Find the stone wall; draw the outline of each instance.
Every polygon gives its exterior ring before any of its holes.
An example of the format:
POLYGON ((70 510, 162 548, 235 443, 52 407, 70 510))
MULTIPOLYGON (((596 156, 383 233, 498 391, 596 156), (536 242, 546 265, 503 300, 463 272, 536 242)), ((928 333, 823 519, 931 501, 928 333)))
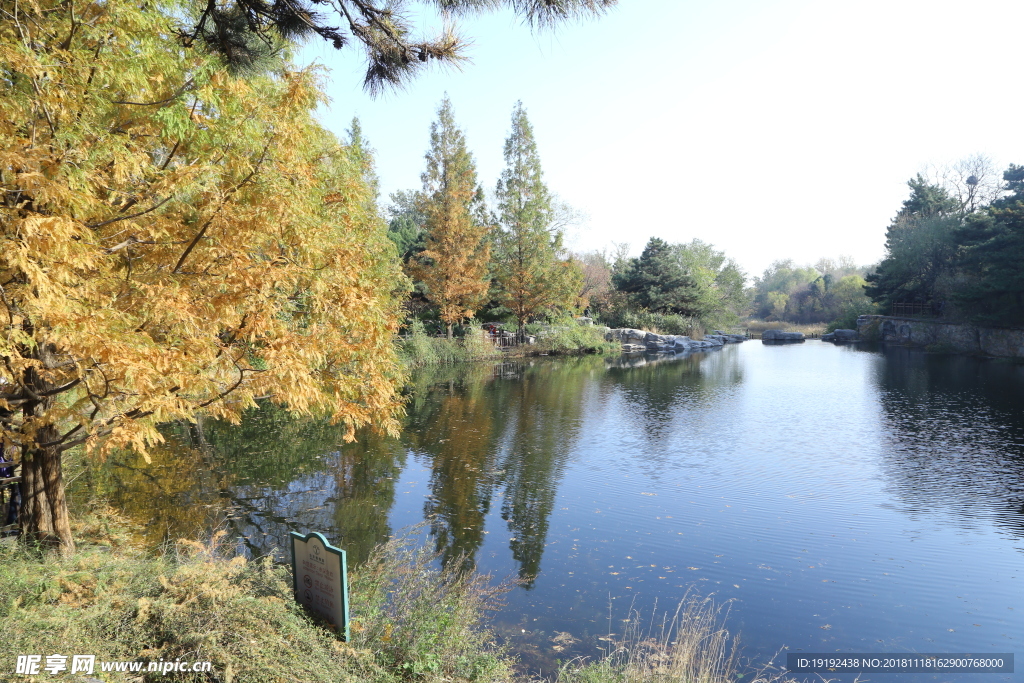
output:
POLYGON ((929 347, 961 353, 1005 357, 1024 358, 1024 329, 998 328, 987 328, 966 324, 877 315, 867 315, 857 318, 857 328, 861 339, 872 341, 893 342, 912 346, 929 347))

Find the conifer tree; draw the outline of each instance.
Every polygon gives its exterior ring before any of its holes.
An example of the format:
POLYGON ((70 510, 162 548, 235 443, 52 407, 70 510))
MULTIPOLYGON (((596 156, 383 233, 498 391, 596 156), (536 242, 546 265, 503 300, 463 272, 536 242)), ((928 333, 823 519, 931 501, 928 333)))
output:
POLYGON ((995 201, 984 211, 971 217, 957 234, 961 249, 958 261, 962 272, 962 285, 954 296, 969 314, 970 318, 982 324, 1013 325, 1024 325, 1024 207, 1024 166, 1011 165, 1003 176, 1007 195, 995 201))
POLYGON ((490 250, 487 238, 488 228, 474 218, 478 206, 483 200, 482 189, 478 186, 474 159, 467 148, 464 134, 455 123, 451 103, 446 95, 438 112, 438 120, 431 125, 431 146, 426 155, 427 169, 423 174, 422 210, 426 235, 425 250, 419 253, 411 269, 412 274, 423 283, 428 299, 438 307, 441 320, 447 325, 449 339, 454 323, 472 317, 484 301, 489 288, 488 269, 490 250))
POLYGON ((945 188, 929 182, 919 174, 907 183, 911 190, 911 194, 889 226, 886 235, 886 256, 873 273, 868 274, 866 292, 874 301, 887 307, 894 302, 936 304, 945 298, 945 293, 940 290, 939 283, 950 275, 957 249, 955 233, 962 221, 962 213, 956 202, 945 188))
POLYGON ((653 312, 697 315, 701 313, 699 305, 700 292, 694 278, 676 255, 677 250, 663 240, 652 237, 639 258, 631 261, 627 269, 615 275, 613 280, 618 290, 631 294, 638 305, 653 312))
POLYGON ((534 316, 572 308, 582 287, 582 272, 577 262, 562 257, 562 233, 552 226, 552 197, 545 183, 533 131, 521 102, 516 103, 512 117, 512 129, 503 149, 506 166, 498 182, 496 190, 499 227, 495 236, 497 254, 493 266, 498 300, 517 318, 520 329, 534 316))

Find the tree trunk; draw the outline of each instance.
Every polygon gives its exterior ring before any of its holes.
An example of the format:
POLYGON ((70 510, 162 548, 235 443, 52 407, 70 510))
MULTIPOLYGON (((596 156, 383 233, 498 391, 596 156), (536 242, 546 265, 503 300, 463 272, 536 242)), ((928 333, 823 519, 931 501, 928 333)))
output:
POLYGON ((447 327, 447 337, 450 341, 453 337, 453 324, 448 322, 447 327))
MULTIPOLYGON (((58 547, 64 555, 75 553, 75 546, 70 527, 67 503, 65 495, 62 469, 61 454, 57 447, 36 447, 23 449, 21 472, 22 478, 21 489, 23 506, 20 512, 22 532, 25 538, 51 547, 58 547)), ((38 443, 55 440, 58 436, 57 429, 51 425, 37 431, 36 439, 38 443)))
MULTIPOLYGON (((42 422, 26 445, 22 449, 21 483, 22 505, 20 521, 23 536, 26 540, 57 548, 65 555, 74 554, 75 546, 71 531, 62 470, 62 453, 59 446, 43 446, 39 445, 58 441, 60 434, 56 425, 46 423, 46 419, 53 407, 53 398, 44 394, 53 387, 38 374, 35 369, 31 368, 24 375, 25 384, 42 396, 24 406, 25 420, 42 422)), ((49 350, 45 346, 42 354, 44 363, 50 360, 49 350)))

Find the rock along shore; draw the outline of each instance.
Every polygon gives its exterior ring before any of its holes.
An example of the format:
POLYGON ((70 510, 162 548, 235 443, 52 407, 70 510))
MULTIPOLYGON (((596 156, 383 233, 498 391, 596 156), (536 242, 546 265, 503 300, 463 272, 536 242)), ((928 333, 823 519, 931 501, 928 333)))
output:
POLYGON ((717 348, 729 343, 738 343, 746 340, 746 335, 730 334, 717 330, 712 334, 705 334, 703 340, 695 340, 683 335, 663 335, 632 328, 607 329, 604 339, 621 343, 624 351, 644 351, 652 353, 677 353, 686 351, 717 348))

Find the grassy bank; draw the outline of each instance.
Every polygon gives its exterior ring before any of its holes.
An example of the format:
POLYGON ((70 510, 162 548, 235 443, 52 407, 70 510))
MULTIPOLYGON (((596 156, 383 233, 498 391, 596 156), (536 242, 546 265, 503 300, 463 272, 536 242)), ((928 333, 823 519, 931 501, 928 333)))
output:
POLYGON ((435 337, 426 333, 421 323, 413 323, 409 333, 401 340, 400 355, 407 367, 418 367, 426 365, 492 360, 504 358, 543 355, 567 355, 593 353, 609 353, 618 351, 620 347, 617 343, 605 341, 601 327, 583 326, 571 320, 548 328, 536 334, 536 344, 520 345, 501 350, 490 342, 479 327, 470 327, 464 336, 451 339, 435 337))
POLYGON ((809 337, 813 335, 819 336, 827 331, 827 327, 826 323, 821 323, 801 324, 778 321, 773 321, 769 322, 755 319, 751 319, 740 323, 739 327, 743 328, 751 333, 759 334, 769 329, 776 330, 800 332, 809 337))
POLYGON ((401 339, 399 347, 400 356, 407 367, 418 367, 426 365, 454 363, 496 359, 502 357, 502 352, 486 340, 480 327, 471 327, 465 336, 450 339, 428 335, 420 321, 414 321, 410 327, 409 333, 401 339))
MULTIPOLYGON (((266 560, 248 561, 223 544, 223 533, 206 542, 180 541, 153 554, 130 543, 127 527, 108 510, 77 522, 80 551, 72 558, 45 557, 17 543, 0 543, 0 623, 4 623, 4 637, 0 639, 0 666, 4 675, 12 673, 18 654, 94 654, 99 661, 212 661, 212 673, 170 674, 171 680, 269 683, 280 681, 310 682, 507 681, 513 677, 511 659, 493 644, 481 622, 506 587, 492 586, 483 578, 432 570, 432 555, 399 540, 377 549, 369 561, 350 575, 352 643, 343 643, 330 631, 314 623, 293 601, 289 568, 266 560)), ((161 673, 123 674, 93 673, 104 681, 167 680, 161 673)))
MULTIPOLYGON (((98 661, 211 661, 210 673, 117 673, 94 671, 93 681, 220 681, 233 683, 324 682, 524 683, 530 679, 484 626, 484 620, 511 584, 494 586, 485 577, 436 570, 433 555, 401 538, 375 550, 367 562, 350 572, 352 642, 346 644, 306 615, 292 599, 290 569, 266 559, 248 560, 235 554, 221 532, 205 542, 180 541, 150 553, 131 542, 128 526, 111 510, 99 510, 75 522, 81 550, 71 558, 45 556, 12 541, 0 544, 0 621, 5 627, 0 643, 0 668, 6 680, 36 680, 40 677, 12 674, 18 654, 94 654, 98 661)), ((668 680, 719 683, 738 680, 734 647, 712 602, 688 600, 658 634, 629 633, 602 659, 564 664, 556 680, 565 683, 643 683, 668 680)), ((83 680, 75 677, 43 675, 49 680, 83 680)), ((747 674, 744 681, 768 681, 765 677, 747 674)))
POLYGON ((512 354, 529 355, 550 354, 548 355, 594 354, 617 353, 621 351, 621 344, 617 342, 610 342, 604 339, 604 328, 591 325, 579 325, 573 319, 539 332, 535 345, 516 347, 512 354))

